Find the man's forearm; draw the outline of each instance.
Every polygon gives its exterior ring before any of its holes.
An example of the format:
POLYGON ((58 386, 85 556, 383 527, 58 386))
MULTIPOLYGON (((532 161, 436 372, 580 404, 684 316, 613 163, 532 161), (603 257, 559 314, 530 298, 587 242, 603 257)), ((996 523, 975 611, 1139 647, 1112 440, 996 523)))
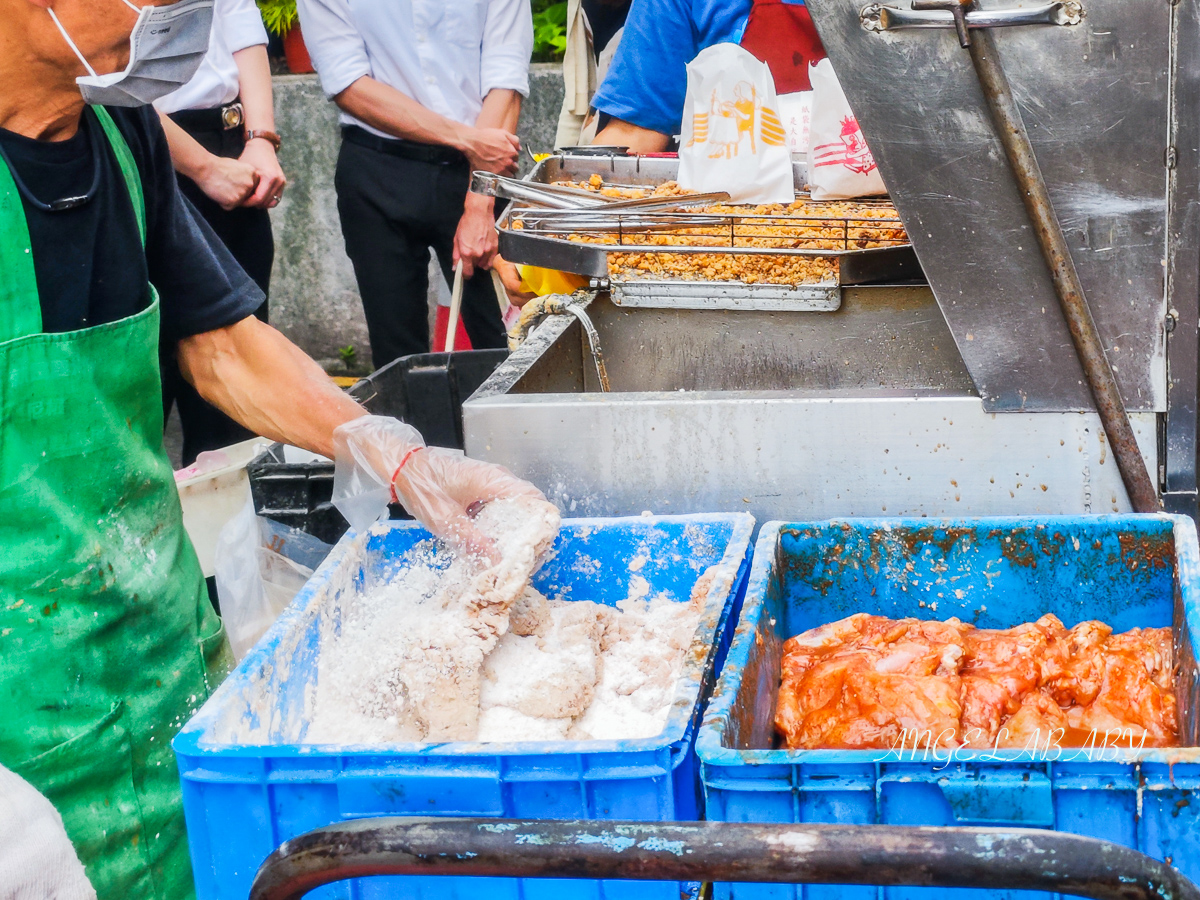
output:
POLYGON ((647 129, 619 119, 614 118, 597 135, 593 143, 603 146, 624 146, 636 153, 652 153, 665 151, 670 143, 670 136, 647 129))
MULTIPOLYGON (((515 134, 520 113, 522 98, 518 91, 493 89, 484 99, 481 111, 476 120, 476 128, 498 128, 515 134)), ((468 192, 464 212, 468 215, 475 214, 494 222, 494 198, 468 192)))
POLYGON ((258 435, 333 458, 333 429, 366 412, 332 382, 316 363, 275 329, 251 316, 231 326, 184 339, 179 343, 177 354, 182 373, 203 398, 258 435))
POLYGON ((265 45, 254 45, 235 52, 233 56, 239 72, 239 94, 243 108, 245 131, 275 131, 275 125, 270 67, 265 45))
POLYGON ((176 171, 198 183, 203 180, 212 162, 212 155, 189 134, 166 114, 158 113, 167 139, 173 165, 176 171))
POLYGON ((461 151, 465 148, 467 127, 430 110, 403 93, 369 76, 362 76, 333 99, 340 108, 356 118, 388 134, 422 143, 444 145, 461 151))
POLYGON ((513 134, 516 134, 522 103, 522 95, 515 90, 493 89, 484 98, 481 111, 476 120, 476 126, 480 128, 501 128, 513 134))

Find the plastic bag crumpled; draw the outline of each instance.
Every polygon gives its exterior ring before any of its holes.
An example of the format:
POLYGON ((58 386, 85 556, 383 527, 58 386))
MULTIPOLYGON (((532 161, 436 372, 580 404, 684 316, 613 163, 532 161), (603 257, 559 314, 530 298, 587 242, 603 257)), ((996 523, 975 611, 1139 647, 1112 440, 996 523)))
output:
POLYGON ((357 533, 364 531, 386 514, 394 483, 396 497, 408 512, 435 535, 464 550, 486 556, 495 556, 494 544, 471 523, 471 515, 479 505, 504 497, 524 496, 545 500, 543 493, 500 466, 468 458, 460 451, 426 446, 418 430, 396 419, 377 416, 364 416, 342 425, 334 433, 336 454, 333 502, 357 533))
POLYGON ((295 597, 330 551, 331 546, 304 532, 256 515, 252 500, 248 499, 245 505, 222 529, 218 536, 214 557, 215 574, 221 613, 235 659, 239 662, 258 641, 295 597))

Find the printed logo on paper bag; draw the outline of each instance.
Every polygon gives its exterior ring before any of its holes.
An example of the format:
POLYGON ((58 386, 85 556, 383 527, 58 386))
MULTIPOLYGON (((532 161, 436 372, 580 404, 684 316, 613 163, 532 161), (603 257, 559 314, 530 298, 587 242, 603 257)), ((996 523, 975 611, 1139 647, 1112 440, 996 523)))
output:
POLYGON ((849 116, 842 120, 840 137, 839 141, 820 145, 814 148, 814 163, 816 167, 841 166, 857 174, 867 175, 876 169, 876 164, 855 117, 849 116))
POLYGON ((694 113, 692 137, 687 145, 708 144, 707 156, 712 159, 723 158, 730 159, 739 155, 744 144, 748 144, 749 154, 757 155, 761 146, 784 146, 786 134, 778 113, 762 103, 753 84, 743 80, 735 86, 732 100, 721 100, 716 89, 712 93, 708 112, 694 113))

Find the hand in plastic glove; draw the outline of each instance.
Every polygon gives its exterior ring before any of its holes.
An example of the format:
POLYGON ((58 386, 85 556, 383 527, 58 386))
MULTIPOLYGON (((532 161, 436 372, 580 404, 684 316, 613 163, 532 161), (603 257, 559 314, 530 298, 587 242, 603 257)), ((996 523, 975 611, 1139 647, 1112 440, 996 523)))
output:
POLYGON ((65 832, 61 818, 50 802, 28 783, 0 765, 0 896, 8 900, 95 900, 96 896, 72 845, 65 832))
POLYGON ((521 496, 545 500, 541 491, 499 466, 468 458, 459 451, 427 447, 416 428, 389 417, 365 416, 342 425, 333 432, 336 451, 333 501, 357 532, 366 529, 385 513, 388 501, 396 500, 432 533, 463 550, 497 562, 497 552, 493 541, 476 528, 471 519, 480 506, 493 500, 521 496))

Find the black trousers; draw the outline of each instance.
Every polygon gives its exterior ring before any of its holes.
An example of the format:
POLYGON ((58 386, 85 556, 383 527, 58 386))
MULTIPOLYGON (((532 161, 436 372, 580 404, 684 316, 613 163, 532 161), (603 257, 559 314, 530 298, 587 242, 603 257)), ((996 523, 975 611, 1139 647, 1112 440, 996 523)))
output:
MULTIPOLYGON (((205 194, 196 183, 182 175, 177 175, 180 188, 255 283, 268 295, 275 246, 268 210, 239 208, 227 212, 205 194)), ((217 449, 254 437, 252 433, 206 402, 182 376, 173 352, 164 352, 161 357, 165 422, 173 405, 178 406, 183 432, 182 462, 185 467, 192 464, 201 452, 217 449)), ((227 158, 237 158, 245 147, 241 129, 223 130, 196 130, 188 131, 209 152, 227 158)), ((264 302, 255 315, 267 322, 268 304, 264 302)))
MULTIPOLYGON (((449 151, 441 162, 407 158, 345 139, 340 150, 335 179, 344 245, 353 265, 367 322, 374 366, 381 367, 399 357, 431 350, 428 322, 428 249, 433 248, 447 282, 453 284, 453 239, 464 208, 470 173, 466 158, 453 159, 449 151)), ((507 344, 490 273, 481 270, 463 284, 462 321, 475 349, 506 348, 507 344)))

